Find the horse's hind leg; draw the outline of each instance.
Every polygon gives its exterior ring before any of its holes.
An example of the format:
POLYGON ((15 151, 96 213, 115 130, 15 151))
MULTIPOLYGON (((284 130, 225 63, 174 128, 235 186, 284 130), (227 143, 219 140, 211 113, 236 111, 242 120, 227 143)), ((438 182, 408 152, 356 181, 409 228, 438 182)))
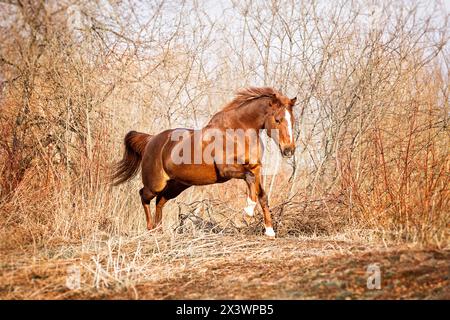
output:
POLYGON ((157 195, 156 201, 155 222, 157 228, 160 224, 161 226, 162 218, 162 210, 167 201, 176 197, 185 190, 191 186, 187 185, 172 180, 167 183, 168 184, 166 188, 162 193, 157 195))
POLYGON ((143 189, 140 189, 139 193, 141 197, 141 201, 145 212, 146 217, 147 229, 149 230, 153 229, 153 225, 150 208, 150 202, 155 196, 155 194, 153 193, 145 187, 141 188, 143 189))
POLYGON ((155 221, 155 226, 158 227, 161 225, 162 217, 162 211, 163 207, 165 204, 169 199, 168 199, 162 195, 158 195, 156 199, 155 221))

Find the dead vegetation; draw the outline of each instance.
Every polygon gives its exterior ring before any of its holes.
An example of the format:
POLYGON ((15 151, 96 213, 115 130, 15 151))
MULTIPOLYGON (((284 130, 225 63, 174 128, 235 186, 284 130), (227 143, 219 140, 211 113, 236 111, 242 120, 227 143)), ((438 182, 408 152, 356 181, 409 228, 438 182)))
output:
POLYGON ((449 191, 450 180, 449 79, 448 6, 441 2, 403 1, 374 5, 369 1, 272 1, 268 6, 255 1, 229 1, 216 5, 214 1, 50 1, 29 0, 0 2, 0 235, 1 264, 0 277, 1 298, 82 298, 86 297, 207 298, 318 298, 402 298, 448 297, 448 246, 450 218, 449 191), (163 233, 147 234, 138 194, 139 179, 115 189, 109 185, 110 165, 121 156, 123 136, 131 129, 154 133, 170 127, 200 127, 229 99, 237 88, 250 85, 269 85, 298 98, 295 159, 282 165, 279 174, 264 176, 278 237, 273 243, 262 238, 261 215, 246 224, 241 219, 246 187, 238 181, 190 190, 166 206, 163 233), (383 261, 392 274, 379 295, 360 286, 367 262, 383 261), (69 291, 65 285, 68 265, 80 266, 83 289, 69 291), (218 286, 229 279, 228 295, 218 286), (417 275, 424 278, 417 287, 412 279, 417 275), (411 267, 422 254, 428 258, 411 267), (334 282, 322 287, 321 280, 334 282), (399 291, 389 289, 397 282, 399 291))
POLYGON ((87 298, 106 299, 307 299, 315 298, 336 299, 395 299, 399 298, 416 299, 450 299, 448 272, 450 259, 448 250, 420 249, 409 246, 390 246, 368 245, 366 240, 360 240, 343 235, 332 237, 315 237, 310 235, 296 238, 281 238, 274 241, 255 236, 241 235, 210 234, 197 231, 193 234, 143 234, 118 238, 108 238, 84 248, 84 254, 80 256, 78 246, 67 245, 57 250, 41 247, 32 262, 17 250, 7 255, 2 268, 0 292, 4 298, 25 299, 83 299, 87 298), (381 290, 367 289, 367 266, 377 263, 382 271, 381 290), (66 285, 69 270, 74 267, 80 270, 80 288, 70 289, 66 285))

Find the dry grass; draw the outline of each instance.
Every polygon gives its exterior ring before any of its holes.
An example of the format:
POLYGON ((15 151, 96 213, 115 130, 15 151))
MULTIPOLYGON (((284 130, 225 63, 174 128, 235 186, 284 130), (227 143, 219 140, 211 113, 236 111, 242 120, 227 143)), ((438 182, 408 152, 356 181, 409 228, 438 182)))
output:
POLYGON ((24 254, 15 250, 7 254, 0 274, 2 298, 27 299, 103 298, 154 299, 201 299, 332 298, 450 298, 448 274, 450 252, 446 250, 434 250, 414 249, 403 246, 386 247, 365 241, 340 237, 302 237, 271 240, 253 236, 210 234, 199 231, 195 234, 173 234, 145 233, 125 238, 112 238, 95 241, 88 247, 65 246, 55 250, 41 249, 31 262, 24 254), (383 281, 381 290, 368 290, 366 286, 366 268, 371 263, 377 263, 381 266, 383 281), (77 266, 81 272, 81 289, 69 290, 66 286, 68 268, 77 266))

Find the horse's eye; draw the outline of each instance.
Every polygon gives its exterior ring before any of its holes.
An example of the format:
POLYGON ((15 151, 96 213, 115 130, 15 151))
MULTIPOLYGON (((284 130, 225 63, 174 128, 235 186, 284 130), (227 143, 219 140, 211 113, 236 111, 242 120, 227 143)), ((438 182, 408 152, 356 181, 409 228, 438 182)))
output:
POLYGON ((281 122, 281 119, 279 118, 275 118, 275 122, 278 124, 282 123, 281 122))

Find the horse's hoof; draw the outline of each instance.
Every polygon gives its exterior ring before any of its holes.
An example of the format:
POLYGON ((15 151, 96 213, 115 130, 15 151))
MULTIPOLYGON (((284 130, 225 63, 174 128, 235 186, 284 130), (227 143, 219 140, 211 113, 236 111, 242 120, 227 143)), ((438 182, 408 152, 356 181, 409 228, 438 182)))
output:
POLYGON ((275 239, 275 233, 272 227, 267 227, 269 228, 266 228, 265 234, 268 238, 273 239, 275 239))

